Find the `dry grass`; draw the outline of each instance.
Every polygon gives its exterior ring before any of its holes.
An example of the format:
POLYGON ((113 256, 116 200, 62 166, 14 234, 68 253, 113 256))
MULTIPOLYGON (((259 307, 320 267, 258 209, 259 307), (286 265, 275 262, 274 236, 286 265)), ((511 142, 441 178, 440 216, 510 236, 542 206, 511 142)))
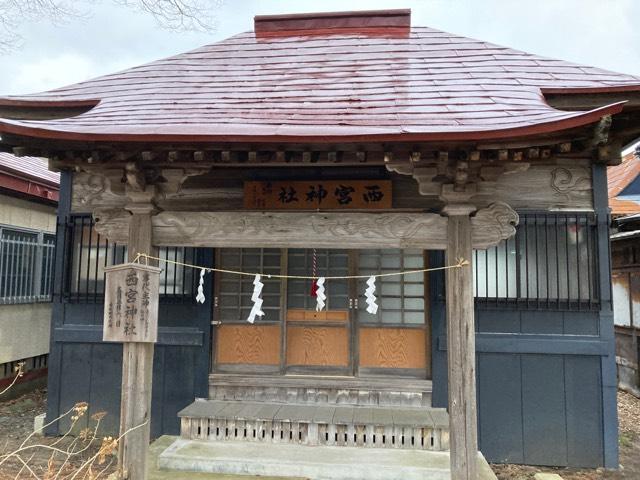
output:
MULTIPOLYGON (((0 452, 0 478, 48 480, 91 480, 101 478, 112 471, 119 439, 99 436, 100 424, 106 413, 102 412, 92 415, 86 427, 78 432, 78 422, 87 414, 88 404, 80 402, 59 417, 50 422, 46 426, 52 425, 57 422, 67 420, 69 427, 61 437, 41 437, 32 432, 21 438, 11 434, 6 440, 0 452), (77 435, 70 434, 77 431, 77 435)), ((29 407, 30 403, 23 397, 2 406, 19 413, 21 405, 29 407)))
MULTIPOLYGON (((79 429, 80 423, 87 413, 89 405, 83 402, 75 405, 62 415, 49 423, 63 422, 68 426, 64 434, 58 437, 44 437, 33 434, 33 418, 46 410, 46 392, 37 390, 18 398, 0 403, 0 479, 83 480, 102 478, 115 470, 117 448, 119 439, 100 436, 100 427, 106 412, 95 413, 87 421, 87 428, 79 429)), ((16 379, 22 371, 17 371, 16 379)))

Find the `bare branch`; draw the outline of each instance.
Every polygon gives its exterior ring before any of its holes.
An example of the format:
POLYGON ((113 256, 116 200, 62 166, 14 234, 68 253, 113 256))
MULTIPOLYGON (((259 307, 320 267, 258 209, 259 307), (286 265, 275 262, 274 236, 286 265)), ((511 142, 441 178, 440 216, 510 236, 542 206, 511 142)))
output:
POLYGON ((25 362, 19 362, 15 368, 15 376, 11 383, 7 386, 4 390, 0 391, 0 396, 4 394, 13 387, 13 386, 18 380, 20 378, 24 375, 23 370, 25 362))
MULTIPOLYGON (((56 25, 61 25, 72 19, 88 17, 90 12, 89 5, 94 4, 100 0, 0 0, 0 54, 9 52, 23 45, 24 39, 18 32, 20 25, 44 19, 56 25), (79 8, 79 4, 84 4, 85 8, 79 8)), ((222 5, 224 0, 107 0, 119 5, 151 15, 161 28, 177 31, 200 31, 209 32, 215 30, 215 11, 222 5)))
POLYGON ((17 31, 20 25, 26 23, 46 19, 55 25, 61 25, 70 19, 86 16, 86 12, 81 11, 72 4, 81 3, 77 0, 0 0, 0 53, 5 53, 19 47, 23 44, 23 37, 17 31))
POLYGON ((159 26, 170 30, 183 31, 212 31, 215 27, 215 18, 213 12, 223 4, 223 0, 113 0, 117 3, 144 12, 151 14, 155 19, 159 26))

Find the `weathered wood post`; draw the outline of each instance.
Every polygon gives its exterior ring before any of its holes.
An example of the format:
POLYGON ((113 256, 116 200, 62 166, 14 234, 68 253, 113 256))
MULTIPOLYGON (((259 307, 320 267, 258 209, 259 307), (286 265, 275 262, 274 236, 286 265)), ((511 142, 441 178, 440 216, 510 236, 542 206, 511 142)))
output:
MULTIPOLYGON (((105 300, 104 341, 123 341, 122 389, 121 394, 120 435, 127 434, 120 440, 118 465, 123 478, 134 480, 145 480, 147 473, 147 454, 150 438, 150 425, 154 344, 157 340, 157 326, 159 291, 159 277, 160 269, 150 266, 130 263, 107 268, 107 280, 105 300)), ((153 254, 151 217, 153 212, 152 206, 144 207, 135 206, 129 221, 128 261, 133 261, 138 253, 153 254)))
MULTIPOLYGON (((451 480, 477 480, 477 459, 478 453, 476 395, 474 306, 473 287, 473 272, 471 263, 468 267, 446 270, 447 347, 448 367, 448 403, 449 411, 451 480)), ((448 215, 448 240, 446 252, 446 263, 450 265, 462 258, 471 262, 472 256, 472 229, 469 215, 476 209, 473 205, 448 205, 443 212, 448 215)))
MULTIPOLYGON (((150 441, 150 426, 154 343, 144 343, 134 342, 123 344, 123 364, 121 406, 120 433, 124 432, 141 424, 147 422, 145 426, 133 432, 132 436, 126 436, 120 444, 119 453, 119 465, 125 477, 131 480, 145 480, 147 475, 147 452, 150 441)), ((128 260, 133 261, 137 253, 153 254, 152 235, 152 225, 151 220, 153 212, 150 205, 147 212, 138 209, 132 213, 129 223, 128 260)))

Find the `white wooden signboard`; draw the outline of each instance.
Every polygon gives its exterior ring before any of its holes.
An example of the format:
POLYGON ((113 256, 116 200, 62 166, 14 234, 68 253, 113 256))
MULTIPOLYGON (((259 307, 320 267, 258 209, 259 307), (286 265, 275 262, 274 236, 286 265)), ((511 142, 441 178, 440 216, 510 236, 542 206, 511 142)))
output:
POLYGON ((103 340, 117 342, 135 342, 156 343, 157 337, 158 307, 160 268, 133 263, 127 263, 106 268, 103 340))

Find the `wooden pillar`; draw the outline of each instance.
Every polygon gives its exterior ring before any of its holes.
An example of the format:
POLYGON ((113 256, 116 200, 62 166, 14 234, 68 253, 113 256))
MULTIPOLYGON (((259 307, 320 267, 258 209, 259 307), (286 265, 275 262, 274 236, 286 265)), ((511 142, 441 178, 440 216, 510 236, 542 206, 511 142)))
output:
MULTIPOLYGON (((150 428, 154 343, 126 342, 123 345, 123 361, 120 422, 120 435, 146 422, 144 426, 127 433, 120 443, 118 464, 125 479, 136 480, 145 480, 147 475, 147 455, 150 439, 150 428)), ((152 211, 151 207, 146 211, 142 209, 136 209, 129 221, 128 261, 133 261, 138 252, 153 255, 152 238, 152 227, 151 223, 152 211)))
POLYGON ((456 263, 458 258, 462 258, 469 261, 470 265, 466 267, 446 270, 447 347, 448 365, 448 400, 450 435, 451 480, 477 480, 477 459, 478 453, 476 395, 474 310, 472 256, 472 243, 470 213, 476 209, 468 205, 452 205, 446 207, 444 211, 448 216, 448 242, 446 252, 446 261, 448 265, 456 263))

